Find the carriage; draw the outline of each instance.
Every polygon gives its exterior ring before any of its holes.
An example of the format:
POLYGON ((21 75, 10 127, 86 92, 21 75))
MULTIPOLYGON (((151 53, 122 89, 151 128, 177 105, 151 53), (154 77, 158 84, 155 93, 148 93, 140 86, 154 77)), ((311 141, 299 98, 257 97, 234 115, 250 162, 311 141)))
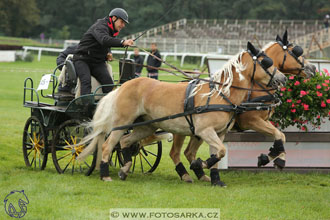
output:
MULTIPOLYGON (((91 120, 99 99, 106 94, 100 92, 103 86, 110 86, 106 85, 97 87, 92 94, 77 97, 73 94, 61 94, 55 93, 59 83, 59 80, 56 74, 62 65, 66 66, 66 80, 74 86, 77 78, 73 68, 72 61, 68 59, 65 63, 60 66, 56 67, 53 73, 45 75, 40 82, 39 86, 42 85, 43 89, 39 90, 34 87, 33 79, 29 77, 24 80, 24 90, 23 103, 24 107, 30 108, 31 114, 25 123, 23 135, 23 155, 26 166, 37 168, 43 170, 46 166, 49 154, 51 154, 54 165, 58 173, 83 173, 89 176, 95 168, 97 151, 82 163, 76 161, 77 156, 81 153, 85 146, 81 145, 75 146, 85 136, 90 132, 85 123, 91 120), (51 88, 45 89, 45 83, 47 88, 51 88)), ((145 173, 151 173, 158 167, 162 153, 162 141, 158 140, 145 146, 140 143, 136 143, 132 145, 133 159, 133 166, 132 173, 136 170, 145 173)), ((135 77, 135 65, 126 63, 125 68, 120 68, 120 79, 117 84, 111 86, 119 86, 126 81, 135 77)), ((109 163, 113 166, 122 166, 124 163, 119 143, 115 148, 114 153, 110 156, 109 163)), ((163 132, 155 132, 158 137, 163 132)))

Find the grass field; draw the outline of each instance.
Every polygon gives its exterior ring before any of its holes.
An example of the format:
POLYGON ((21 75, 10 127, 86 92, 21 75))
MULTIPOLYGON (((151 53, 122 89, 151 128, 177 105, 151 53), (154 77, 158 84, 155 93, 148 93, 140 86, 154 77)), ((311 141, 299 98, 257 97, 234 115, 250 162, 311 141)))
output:
MULTIPOLYGON (((200 182, 193 177, 195 181, 192 185, 181 182, 168 155, 171 143, 163 142, 163 156, 159 166, 154 173, 147 175, 136 173, 129 176, 125 182, 119 180, 116 174, 119 169, 110 169, 114 181, 110 183, 104 183, 99 180, 99 173, 95 172, 89 177, 81 175, 58 175, 49 156, 47 167, 44 171, 35 170, 25 167, 21 145, 24 124, 31 112, 22 106, 23 90, 23 80, 30 75, 37 85, 42 74, 51 73, 55 65, 55 57, 43 56, 41 62, 35 61, 31 63, 20 62, 12 63, 0 63, 0 122, 0 200, 3 201, 7 194, 14 190, 24 190, 30 202, 27 206, 28 210, 23 219, 109 219, 109 208, 219 208, 221 219, 290 219, 295 220, 306 219, 310 220, 319 219, 330 219, 330 176, 323 174, 299 174, 279 172, 273 173, 222 172, 221 177, 227 184, 228 188, 218 188, 210 187, 209 183, 200 182)), ((0 205, 0 219, 12 219, 5 213, 4 206, 0 205)), ((202 146, 200 154, 204 159, 207 155, 208 146, 202 146)), ((160 79, 180 80, 167 75, 160 79)), ((186 65, 185 70, 194 68, 198 65, 186 65)), ((118 72, 117 64, 113 63, 114 72, 118 72)), ((183 162, 188 168, 188 162, 183 158, 183 162)))

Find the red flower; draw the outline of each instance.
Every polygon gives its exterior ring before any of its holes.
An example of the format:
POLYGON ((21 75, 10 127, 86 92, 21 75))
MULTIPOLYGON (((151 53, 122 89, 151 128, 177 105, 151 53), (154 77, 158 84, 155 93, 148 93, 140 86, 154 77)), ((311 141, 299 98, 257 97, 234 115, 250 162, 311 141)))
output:
POLYGON ((305 111, 309 110, 309 105, 305 104, 303 104, 304 109, 305 111))
POLYGON ((296 106, 293 104, 290 106, 293 108, 296 106))
POLYGON ((320 115, 317 115, 317 118, 320 119, 320 115))
POLYGON ((307 92, 302 90, 300 92, 300 97, 302 97, 308 94, 307 93, 307 92))
POLYGON ((290 88, 288 88, 288 92, 291 92, 293 90, 290 88))
POLYGON ((293 101, 291 99, 287 99, 287 102, 290 103, 293 101))
POLYGON ((328 74, 329 74, 328 70, 324 68, 323 71, 328 74))
POLYGON ((305 131, 306 129, 304 125, 302 128, 301 126, 301 130, 305 131))
POLYGON ((284 91, 287 89, 284 87, 283 87, 279 90, 284 91))
POLYGON ((291 112, 295 113, 296 111, 296 109, 291 109, 291 112))
POLYGON ((322 108, 326 107, 326 103, 325 105, 324 101, 321 102, 321 107, 324 107, 322 108))
POLYGON ((325 87, 328 87, 328 84, 324 83, 321 84, 325 87))
POLYGON ((322 87, 319 85, 316 86, 317 89, 321 89, 322 87))
POLYGON ((318 97, 323 96, 323 94, 317 91, 317 96, 320 96, 318 97))
POLYGON ((296 102, 297 104, 301 103, 301 100, 297 100, 296 102))
POLYGON ((329 105, 330 103, 330 99, 327 99, 326 101, 329 105))
POLYGON ((330 83, 330 80, 324 80, 325 83, 330 83))
POLYGON ((300 85, 300 83, 301 82, 297 81, 293 84, 296 86, 300 85))
POLYGON ((292 80, 294 79, 294 76, 290 76, 289 79, 292 80))

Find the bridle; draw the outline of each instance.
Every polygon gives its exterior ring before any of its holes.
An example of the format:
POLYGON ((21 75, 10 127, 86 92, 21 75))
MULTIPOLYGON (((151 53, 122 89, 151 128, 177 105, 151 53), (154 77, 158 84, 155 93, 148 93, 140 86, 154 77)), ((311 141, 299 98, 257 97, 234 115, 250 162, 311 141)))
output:
MULTIPOLYGON (((274 68, 273 73, 270 73, 268 70, 269 67, 273 65, 272 59, 268 57, 263 51, 259 51, 257 55, 253 55, 253 54, 250 50, 246 51, 249 53, 253 60, 254 65, 253 74, 251 78, 251 82, 252 82, 256 81, 254 79, 256 68, 256 66, 257 62, 270 77, 270 79, 266 87, 271 87, 271 84, 274 77, 276 73, 277 69, 276 67, 274 68), (258 58, 260 57, 265 57, 260 61, 258 58)), ((253 84, 252 85, 253 87, 253 84)))
MULTIPOLYGON (((302 58, 302 63, 299 59, 299 56, 301 56, 301 54, 298 56, 293 52, 290 50, 289 51, 289 47, 291 47, 294 45, 291 43, 289 43, 285 45, 280 41, 277 41, 277 42, 282 48, 284 52, 284 55, 282 63, 279 69, 280 71, 285 72, 294 71, 299 70, 298 75, 299 77, 301 73, 304 69, 305 71, 304 58, 303 56, 302 58), (301 66, 301 68, 298 68, 284 69, 284 65, 287 57, 287 53, 291 55, 301 66)), ((297 47, 299 47, 300 46, 295 46, 293 49, 297 47)))

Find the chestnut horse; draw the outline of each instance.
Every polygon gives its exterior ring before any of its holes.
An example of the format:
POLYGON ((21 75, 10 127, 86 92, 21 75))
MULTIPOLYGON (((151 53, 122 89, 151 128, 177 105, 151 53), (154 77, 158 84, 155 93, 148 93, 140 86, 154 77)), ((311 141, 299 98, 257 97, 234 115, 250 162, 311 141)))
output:
MULTIPOLYGON (((285 152, 284 147, 285 139, 285 135, 270 123, 269 119, 275 110, 273 108, 272 111, 249 111, 236 115, 235 120, 240 130, 254 130, 265 135, 274 137, 274 144, 268 155, 262 153, 258 158, 258 166, 264 166, 274 159, 274 165, 281 169, 285 166, 285 152)), ((282 72, 286 74, 299 75, 306 78, 312 77, 315 73, 315 67, 302 58, 303 51, 301 47, 290 44, 287 39, 287 30, 281 39, 278 35, 275 42, 271 42, 263 48, 268 56, 273 59, 274 65, 276 67, 282 72)), ((170 156, 176 166, 177 171, 182 180, 189 182, 193 181, 186 170, 178 168, 183 166, 180 160, 180 153, 185 137, 175 134, 173 138, 173 144, 170 152, 170 156)), ((184 153, 190 163, 195 160, 197 151, 202 142, 203 141, 193 136, 192 135, 190 141, 184 153)), ((245 98, 251 100, 267 100, 270 96, 276 92, 275 91, 267 92, 261 92, 253 91, 250 96, 245 98)), ((210 177, 206 176, 203 170, 195 167, 193 170, 199 180, 210 181, 210 177)), ((260 88, 256 83, 254 89, 260 88)), ((223 141, 224 137, 221 138, 223 141)))
MULTIPOLYGON (((94 130, 82 140, 82 144, 91 141, 81 154, 79 155, 78 160, 82 160, 89 154, 95 151, 98 145, 98 150, 102 152, 102 159, 100 167, 100 171, 101 179, 105 181, 112 181, 109 174, 109 166, 108 159, 115 146, 119 141, 123 152, 124 160, 124 165, 120 170, 119 175, 122 180, 126 179, 130 168, 132 164, 129 146, 134 143, 153 134, 159 128, 165 131, 186 136, 191 135, 190 127, 183 116, 168 120, 161 121, 141 126, 134 127, 132 132, 124 136, 125 130, 116 129, 117 127, 131 124, 138 119, 146 121, 182 113, 187 84, 175 84, 163 82, 148 78, 141 77, 129 81, 124 84, 118 89, 110 93, 101 99, 90 125, 94 130), (104 138, 107 133, 111 133, 110 134, 104 143, 104 138), (102 150, 100 145, 103 141, 102 150)), ((286 76, 272 66, 272 60, 263 53, 257 53, 260 51, 255 49, 251 43, 248 43, 248 51, 244 51, 238 54, 229 61, 227 63, 223 69, 214 75, 213 86, 210 87, 210 83, 203 83, 199 84, 190 96, 194 96, 195 106, 205 106, 206 100, 210 106, 212 105, 224 105, 233 106, 233 111, 218 111, 206 112, 192 115, 195 126, 195 134, 211 146, 213 154, 207 161, 207 167, 211 167, 226 155, 226 149, 219 137, 223 135, 234 114, 234 106, 240 105, 250 88, 253 81, 259 82, 264 85, 271 85, 275 87, 282 86, 286 81, 286 76)), ((224 185, 220 180, 217 185, 224 185)))

